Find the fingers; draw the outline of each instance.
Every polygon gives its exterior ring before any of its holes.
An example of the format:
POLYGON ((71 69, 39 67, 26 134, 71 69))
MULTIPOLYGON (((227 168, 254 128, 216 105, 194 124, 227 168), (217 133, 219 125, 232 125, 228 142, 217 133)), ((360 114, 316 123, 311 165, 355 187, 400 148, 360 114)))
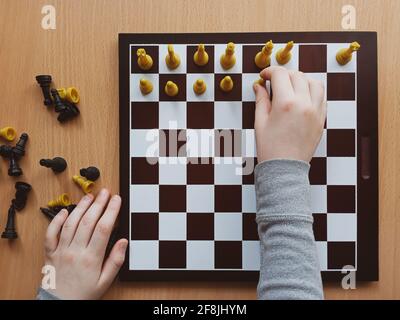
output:
POLYGON ((99 219, 102 215, 105 208, 109 200, 110 194, 107 189, 102 189, 97 196, 94 202, 86 212, 83 216, 79 224, 74 237, 71 244, 78 246, 85 247, 88 245, 89 241, 92 236, 93 231, 99 219))
POLYGON ((64 223, 66 220, 68 216, 68 211, 65 209, 63 209, 55 216, 49 225, 46 232, 45 243, 45 249, 47 254, 48 254, 56 250, 58 243, 59 239, 59 235, 64 223))
POLYGON ((290 99, 294 96, 294 92, 291 80, 289 74, 288 70, 282 67, 272 66, 274 67, 269 67, 265 69, 260 72, 260 77, 266 80, 270 80, 273 93, 274 93, 274 99, 280 100, 283 99, 290 99))
POLYGON ((121 205, 121 199, 119 195, 114 195, 111 199, 104 214, 98 222, 96 226, 91 239, 88 246, 89 250, 93 250, 95 254, 103 259, 106 249, 113 227, 118 216, 121 205))
POLYGON ((300 72, 291 71, 289 73, 291 81, 294 91, 295 94, 304 98, 305 98, 311 102, 311 99, 309 98, 310 94, 309 87, 309 82, 304 73, 300 72))
POLYGON ((311 98, 312 104, 317 107, 321 107, 321 105, 324 99, 325 94, 325 90, 323 85, 321 81, 318 81, 313 79, 309 79, 308 82, 309 89, 311 98))
POLYGON ((87 193, 80 201, 75 209, 71 213, 65 222, 63 226, 60 238, 60 246, 69 246, 74 236, 79 223, 82 217, 86 211, 90 206, 93 200, 93 195, 87 193))
POLYGON ((128 242, 126 239, 119 239, 114 246, 111 251, 109 256, 104 264, 99 280, 98 285, 102 290, 106 290, 110 286, 112 282, 115 278, 123 263, 125 259, 125 255, 128 242))

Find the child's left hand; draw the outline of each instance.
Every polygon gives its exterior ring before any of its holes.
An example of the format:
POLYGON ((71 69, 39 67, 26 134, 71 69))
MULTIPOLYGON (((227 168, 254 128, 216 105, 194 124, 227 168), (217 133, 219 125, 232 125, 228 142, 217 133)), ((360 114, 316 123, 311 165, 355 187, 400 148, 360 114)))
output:
POLYGON ((107 244, 121 206, 121 199, 117 194, 110 199, 110 194, 108 190, 102 189, 96 198, 89 194, 84 196, 69 216, 65 209, 58 214, 49 225, 45 239, 46 265, 54 266, 56 273, 55 289, 47 290, 61 299, 97 299, 101 297, 111 284, 123 263, 128 242, 126 239, 120 239, 113 247, 108 258, 104 261, 107 244))

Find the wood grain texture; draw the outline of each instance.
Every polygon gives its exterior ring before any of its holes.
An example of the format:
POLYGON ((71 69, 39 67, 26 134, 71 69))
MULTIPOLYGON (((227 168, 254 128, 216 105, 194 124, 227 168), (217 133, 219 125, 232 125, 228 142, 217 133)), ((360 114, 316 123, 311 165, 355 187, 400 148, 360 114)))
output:
MULTIPOLYGON (((43 261, 43 239, 48 222, 37 209, 59 193, 69 192, 76 201, 82 194, 72 182, 70 177, 86 165, 97 165, 103 172, 97 186, 108 186, 112 192, 118 192, 118 59, 117 34, 121 32, 170 32, 323 31, 341 31, 341 7, 350 1, 334 0, 271 0, 267 1, 215 0, 71 0, 67 1, 19 0, 0 0, 0 70, 2 79, 0 89, 0 127, 13 124, 19 133, 25 131, 31 135, 26 157, 20 162, 24 172, 23 180, 34 185, 26 209, 16 215, 19 239, 11 243, 0 240, 0 299, 33 299, 40 280, 43 261), (42 103, 41 91, 35 82, 34 76, 41 73, 53 74, 56 86, 75 85, 81 92, 81 117, 62 126, 57 122, 55 113, 46 109, 42 103), (38 164, 39 158, 57 156, 64 156, 68 162, 68 171, 58 176, 38 164), (57 30, 43 30, 41 26, 41 7, 46 4, 53 4, 57 11, 57 30)), ((400 108, 399 43, 394 41, 400 33, 400 2, 396 0, 354 0, 350 2, 357 8, 357 31, 378 31, 379 64, 380 218, 380 282, 374 283, 358 284, 357 290, 342 290, 339 285, 325 285, 325 296, 330 299, 400 299, 400 276, 398 272, 400 252, 396 247, 400 241, 400 216, 396 215, 400 207, 400 174, 398 162, 400 155, 400 108)), ((256 297, 256 284, 230 283, 122 283, 116 282, 104 298, 114 299, 252 299, 256 297)), ((7 176, 7 162, 0 159, 0 228, 4 228, 8 206, 14 194, 14 180, 7 176)))

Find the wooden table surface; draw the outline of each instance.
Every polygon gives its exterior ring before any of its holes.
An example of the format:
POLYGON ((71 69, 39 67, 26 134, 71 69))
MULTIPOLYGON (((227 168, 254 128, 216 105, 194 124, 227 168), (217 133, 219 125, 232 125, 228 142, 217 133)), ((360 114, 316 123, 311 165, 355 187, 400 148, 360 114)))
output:
MULTIPOLYGON (((257 1, 229 0, 54 0, 0 0, 0 72, 2 80, 0 87, 0 126, 13 125, 19 133, 26 132, 30 135, 26 155, 20 163, 25 173, 22 179, 34 185, 26 208, 17 215, 18 240, 11 242, 0 240, 0 299, 32 299, 40 281, 43 261, 43 240, 48 221, 37 209, 50 199, 63 192, 69 192, 76 201, 82 195, 70 179, 83 166, 95 165, 102 169, 102 176, 96 187, 107 186, 113 192, 118 192, 119 171, 118 142, 118 32, 164 32, 341 31, 341 7, 349 2, 355 6, 357 14, 357 31, 378 31, 379 55, 379 77, 380 229, 380 282, 359 284, 356 290, 343 290, 339 285, 327 284, 324 292, 329 299, 400 299, 400 250, 396 247, 400 242, 400 216, 398 212, 400 201, 400 175, 398 162, 400 158, 400 117, 399 68, 400 0, 261 0, 257 1), (51 74, 57 86, 75 85, 81 92, 80 118, 62 126, 57 122, 55 112, 47 110, 42 103, 42 95, 34 77, 42 73, 51 74), (58 176, 38 165, 39 158, 57 156, 64 156, 68 162, 68 171, 58 176), (56 30, 45 30, 41 28, 42 5, 53 4, 57 11, 56 30)), ((251 299, 256 297, 256 284, 230 283, 125 283, 115 282, 105 298, 118 299, 251 299)), ((9 204, 14 195, 14 180, 7 175, 7 162, 0 159, 0 229, 4 228, 9 204)))

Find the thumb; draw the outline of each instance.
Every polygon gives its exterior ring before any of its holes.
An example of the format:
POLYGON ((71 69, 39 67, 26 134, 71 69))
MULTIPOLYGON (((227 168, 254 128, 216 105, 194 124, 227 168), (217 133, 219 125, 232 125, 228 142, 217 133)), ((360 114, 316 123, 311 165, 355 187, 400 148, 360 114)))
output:
POLYGON ((257 83, 255 83, 253 87, 255 93, 256 99, 255 121, 256 122, 262 122, 266 121, 270 112, 271 108, 271 104, 270 97, 265 87, 264 87, 257 83))
POLYGON ((115 244, 110 252, 109 256, 105 262, 99 279, 98 285, 105 291, 111 284, 115 278, 123 263, 125 259, 125 253, 127 248, 128 242, 126 239, 119 239, 115 244))

